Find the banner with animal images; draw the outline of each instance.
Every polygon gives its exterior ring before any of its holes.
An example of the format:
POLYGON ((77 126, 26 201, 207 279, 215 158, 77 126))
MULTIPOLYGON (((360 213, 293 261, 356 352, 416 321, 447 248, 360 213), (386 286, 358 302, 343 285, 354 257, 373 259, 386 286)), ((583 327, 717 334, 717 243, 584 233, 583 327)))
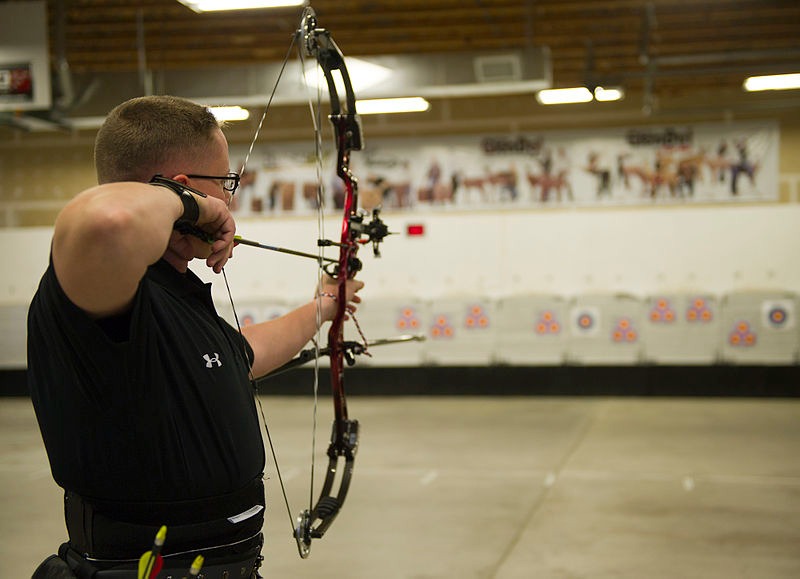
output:
MULTIPOLYGON (((479 210, 520 207, 679 204, 778 200, 779 127, 775 122, 751 122, 543 132, 508 135, 479 135, 367 140, 365 150, 352 154, 351 167, 358 179, 362 207, 367 208, 430 210, 448 207, 479 210)), ((320 168, 307 144, 294 143, 257 144, 235 200, 239 215, 302 214, 315 212, 318 202, 318 172, 323 176, 322 196, 327 207, 340 208, 344 193, 340 179, 335 176, 333 152, 328 153, 320 168)), ((234 164, 244 159, 245 148, 232 147, 231 158, 234 164)))

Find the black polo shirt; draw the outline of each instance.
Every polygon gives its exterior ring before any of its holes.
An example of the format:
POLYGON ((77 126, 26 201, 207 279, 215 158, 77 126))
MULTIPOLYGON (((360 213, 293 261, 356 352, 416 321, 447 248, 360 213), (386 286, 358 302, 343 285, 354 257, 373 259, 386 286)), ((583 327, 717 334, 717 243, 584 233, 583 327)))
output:
POLYGON ((117 501, 170 501, 219 496, 240 490, 263 472, 265 457, 248 369, 254 354, 238 332, 216 314, 209 287, 192 273, 182 274, 163 260, 150 267, 140 284, 131 311, 117 319, 93 320, 67 298, 58 282, 51 262, 30 305, 28 324, 28 372, 31 394, 54 478, 60 486, 88 498, 117 501))

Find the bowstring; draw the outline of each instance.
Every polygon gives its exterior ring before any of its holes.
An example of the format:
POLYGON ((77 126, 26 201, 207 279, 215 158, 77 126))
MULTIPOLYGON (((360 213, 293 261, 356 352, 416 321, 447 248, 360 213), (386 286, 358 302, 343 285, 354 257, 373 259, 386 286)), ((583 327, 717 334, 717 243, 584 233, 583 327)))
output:
MULTIPOLYGON (((308 86, 303 77, 302 84, 309 94, 308 102, 315 138, 315 169, 317 181, 317 226, 319 239, 325 239, 324 212, 326 194, 323 176, 323 143, 321 125, 321 98, 322 88, 319 74, 317 74, 316 91, 316 107, 308 86)), ((312 425, 311 476, 309 494, 309 513, 313 508, 314 498, 316 441, 319 389, 319 360, 321 356, 322 324, 322 294, 316 296, 316 336, 313 341, 315 351, 314 362, 312 425)), ((251 368, 248 364, 248 372, 274 464, 289 521, 292 534, 295 535, 295 523, 289 502, 287 493, 263 406, 258 391, 258 383, 251 368)), ((294 48, 299 33, 295 33, 280 68, 278 76, 247 152, 239 173, 244 174, 277 90, 280 81, 294 48)), ((242 347, 247 360, 245 340, 224 267, 222 272, 232 311, 242 343, 242 347)), ((324 247, 318 243, 317 293, 321 292, 325 272, 323 268, 324 247)), ((301 65, 300 74, 304 77, 305 68, 305 52, 301 46, 298 52, 301 65)), ((366 340, 359 326, 359 332, 366 345, 366 340)), ((308 9, 304 9, 302 17, 303 20, 308 9)))
POLYGON ((225 270, 223 267, 222 272, 233 315, 241 341, 244 357, 248 370, 248 375, 251 385, 256 403, 257 404, 275 468, 289 520, 293 535, 294 533, 294 520, 288 498, 285 485, 283 480, 276 453, 263 406, 258 390, 258 382, 253 374, 252 367, 249 363, 247 353, 245 338, 242 332, 240 321, 238 316, 225 270))
MULTIPOLYGON (((279 483, 292 534, 295 535, 295 523, 281 471, 262 402, 259 395, 258 384, 248 360, 246 343, 225 270, 223 266, 222 273, 233 315, 240 338, 245 361, 248 369, 248 375, 261 419, 279 483)), ((244 174, 267 115, 270 109, 278 87, 295 46, 298 34, 294 33, 291 42, 279 70, 278 77, 273 87, 239 172, 244 174)), ((302 50, 300 50, 301 59, 302 61, 302 50)))
MULTIPOLYGON (((309 91, 308 101, 315 138, 315 167, 317 182, 317 226, 319 239, 325 239, 324 226, 325 187, 323 177, 323 147, 321 125, 321 99, 322 87, 317 74, 316 91, 316 107, 309 91)), ((311 475, 309 494, 309 512, 313 509, 314 496, 316 441, 319 389, 319 360, 321 356, 322 303, 321 296, 317 296, 315 317, 316 335, 313 341, 315 352, 314 363, 312 426, 311 475)), ((248 372, 272 457, 288 517, 292 534, 295 534, 295 523, 289 503, 287 493, 263 406, 258 390, 258 383, 251 369, 248 365, 248 372)), ((281 65, 277 79, 260 119, 247 153, 240 169, 240 173, 244 174, 277 90, 279 84, 297 41, 298 33, 292 35, 292 40, 281 65)), ((247 359, 245 340, 226 273, 223 267, 222 272, 233 315, 242 343, 243 350, 247 359)), ((324 272, 323 267, 324 249, 322 245, 318 245, 318 258, 317 283, 318 293, 322 286, 324 272)), ((304 78, 305 65, 305 55, 301 46, 298 52, 301 65, 300 73, 304 78)), ((309 89, 303 77, 302 85, 309 89)), ((305 8, 301 19, 306 17, 305 8)))
POLYGON ((284 58, 278 74, 278 78, 275 83, 270 94, 268 101, 265 107, 250 145, 247 153, 240 169, 240 174, 244 174, 246 168, 263 125, 274 98, 281 79, 294 48, 298 34, 293 34, 291 42, 284 58))
MULTIPOLYGON (((324 275, 323 265, 324 247, 318 243, 317 295, 315 301, 316 305, 315 312, 316 336, 313 341, 315 352, 314 361, 311 458, 309 495, 309 512, 313 510, 315 494, 315 474, 319 396, 319 381, 322 333, 322 290, 324 275)), ((317 184, 316 200, 317 206, 317 223, 318 239, 325 239, 324 211, 325 205, 325 186, 323 178, 323 146, 321 124, 321 114, 322 86, 319 71, 319 67, 315 61, 316 79, 316 95, 314 99, 305 77, 302 85, 306 87, 310 115, 315 137, 315 169, 317 184)), ((304 74, 306 65, 304 51, 300 50, 301 67, 304 74)))

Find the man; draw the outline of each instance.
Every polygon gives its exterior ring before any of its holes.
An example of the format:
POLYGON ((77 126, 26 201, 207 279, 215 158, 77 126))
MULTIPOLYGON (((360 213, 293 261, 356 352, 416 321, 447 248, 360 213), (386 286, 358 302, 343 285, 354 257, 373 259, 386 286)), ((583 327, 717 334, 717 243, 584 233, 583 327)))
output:
MULTIPOLYGON (((70 541, 59 553, 79 576, 99 570, 133 568, 162 524, 168 527, 164 567, 184 575, 194 554, 206 555, 205 577, 226 574, 239 578, 242 565, 256 578, 264 507, 262 474, 265 458, 250 380, 284 364, 315 335, 318 308, 324 321, 332 319, 336 308, 332 281, 320 288, 314 300, 278 319, 244 328, 240 334, 216 314, 208 288, 187 267, 197 257, 218 274, 232 255, 236 225, 228 207, 239 177, 229 172, 228 144, 220 126, 208 109, 177 97, 137 97, 113 109, 95 138, 95 165, 100 185, 78 194, 56 218, 49 265, 30 307, 28 326, 28 369, 31 394, 54 478, 65 491, 65 518, 70 541)), ((355 295, 364 284, 348 281, 348 307, 361 300, 355 295)))

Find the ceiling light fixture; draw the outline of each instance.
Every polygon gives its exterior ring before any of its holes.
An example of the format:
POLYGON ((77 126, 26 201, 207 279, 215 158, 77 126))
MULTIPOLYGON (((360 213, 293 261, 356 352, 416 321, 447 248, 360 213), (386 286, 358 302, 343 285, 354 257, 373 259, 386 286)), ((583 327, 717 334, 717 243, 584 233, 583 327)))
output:
POLYGON ((544 105, 559 104, 569 104, 590 102, 593 98, 592 93, 585 87, 572 87, 574 88, 550 89, 541 90, 536 93, 536 98, 539 103, 544 105))
POLYGON ((419 97, 403 97, 399 98, 367 99, 356 101, 356 112, 361 115, 395 113, 422 112, 429 110, 430 106, 429 102, 423 98, 419 97))
POLYGON ((210 110, 217 120, 221 122, 241 121, 249 119, 250 114, 248 110, 239 106, 218 106, 216 107, 210 107, 210 110))
POLYGON ((755 76, 747 78, 744 82, 744 88, 748 91, 783 90, 797 89, 800 88, 800 73, 793 73, 789 74, 770 75, 760 76, 755 76))
POLYGON ((594 99, 600 102, 608 102, 620 100, 624 97, 624 91, 620 88, 606 88, 598 86, 594 90, 594 99))
POLYGON ((244 9, 275 8, 297 6, 303 5, 305 0, 177 0, 182 4, 199 13, 213 11, 242 10, 244 9))

